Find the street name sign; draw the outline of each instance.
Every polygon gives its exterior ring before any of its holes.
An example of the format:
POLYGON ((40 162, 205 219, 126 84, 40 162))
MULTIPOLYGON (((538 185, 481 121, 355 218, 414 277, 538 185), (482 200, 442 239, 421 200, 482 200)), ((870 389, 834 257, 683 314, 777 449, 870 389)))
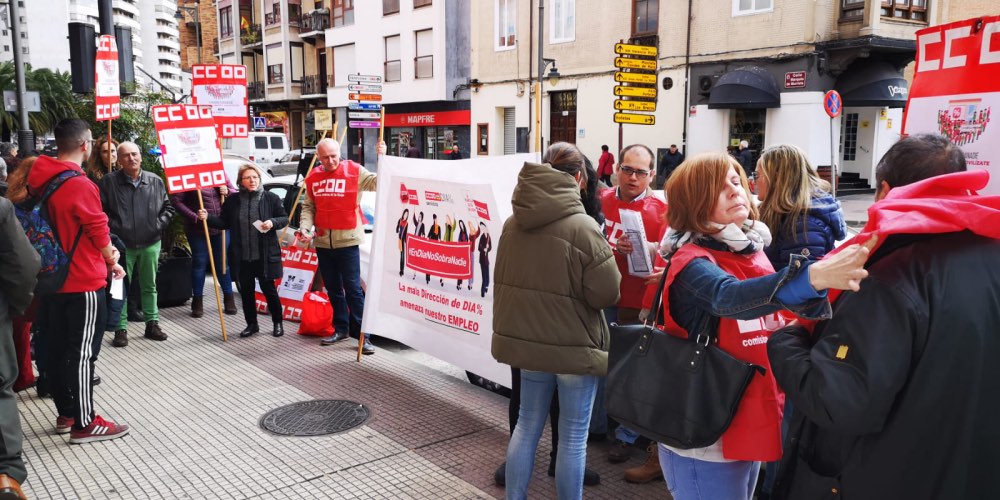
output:
POLYGON ((380 119, 380 112, 349 112, 348 117, 352 119, 372 119, 376 120, 380 119))
POLYGON ((354 128, 380 128, 380 121, 349 121, 349 127, 354 128))
POLYGON ((358 84, 348 84, 348 91, 365 92, 369 92, 378 93, 382 92, 382 85, 358 84))
POLYGON ((348 82, 360 83, 377 84, 382 83, 382 77, 375 75, 369 75, 352 74, 348 75, 348 82))
POLYGON ((350 93, 348 96, 349 100, 364 101, 381 101, 381 94, 370 94, 350 93))
POLYGON ((644 111, 656 111, 656 103, 647 101, 635 101, 615 100, 614 107, 617 110, 644 111))
POLYGON ((619 96, 651 98, 656 98, 658 90, 654 87, 636 87, 614 86, 614 95, 619 96))
POLYGON ((652 74, 632 73, 616 72, 614 76, 615 81, 619 82, 655 85, 657 80, 657 76, 652 74))
POLYGON ((615 52, 618 54, 640 56, 655 57, 658 55, 658 51, 657 47, 651 46, 646 46, 630 44, 619 43, 615 45, 615 52))
POLYGON ((651 115, 628 113, 614 113, 614 123, 630 124, 653 125, 655 124, 655 116, 651 115))
POLYGON ((657 68, 656 61, 652 60, 629 58, 615 57, 615 66, 618 68, 623 68, 645 70, 655 71, 657 68))
POLYGON ((349 110, 364 111, 379 111, 381 108, 381 104, 373 103, 349 103, 348 106, 349 110))

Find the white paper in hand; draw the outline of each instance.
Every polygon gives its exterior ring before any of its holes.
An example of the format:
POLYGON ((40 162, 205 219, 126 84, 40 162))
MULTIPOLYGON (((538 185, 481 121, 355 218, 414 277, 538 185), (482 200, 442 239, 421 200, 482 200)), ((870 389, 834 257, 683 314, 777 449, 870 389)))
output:
POLYGON ((255 228, 260 232, 263 233, 268 232, 262 227, 264 223, 259 220, 257 220, 252 223, 255 228))
POLYGON ((624 234, 629 240, 633 249, 627 256, 628 269, 630 275, 640 277, 648 276, 652 273, 653 265, 651 257, 649 253, 646 235, 641 213, 632 210, 620 209, 621 224, 624 230, 624 234))
POLYGON ((113 279, 111 285, 111 298, 117 300, 124 300, 124 278, 120 279, 113 279))

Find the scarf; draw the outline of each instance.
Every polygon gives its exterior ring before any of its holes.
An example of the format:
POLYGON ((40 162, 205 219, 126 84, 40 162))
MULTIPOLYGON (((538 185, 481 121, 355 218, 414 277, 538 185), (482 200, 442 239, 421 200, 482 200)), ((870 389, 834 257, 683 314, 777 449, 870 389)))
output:
POLYGON ((715 227, 721 228, 720 231, 708 235, 692 232, 679 232, 669 227, 660 245, 659 254, 666 260, 683 245, 690 243, 709 243, 709 246, 718 246, 711 243, 716 242, 723 244, 732 253, 749 255, 762 250, 771 243, 771 233, 769 229, 763 222, 747 219, 741 227, 731 223, 725 226, 713 223, 715 227))

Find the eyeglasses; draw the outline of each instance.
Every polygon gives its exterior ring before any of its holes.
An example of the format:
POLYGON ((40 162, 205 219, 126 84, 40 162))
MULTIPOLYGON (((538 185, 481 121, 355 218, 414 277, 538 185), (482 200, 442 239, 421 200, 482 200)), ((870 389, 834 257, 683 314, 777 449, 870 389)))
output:
POLYGON ((635 175, 637 178, 641 179, 646 177, 650 175, 651 171, 642 169, 635 169, 631 167, 625 166, 620 166, 619 171, 623 173, 627 176, 635 175))

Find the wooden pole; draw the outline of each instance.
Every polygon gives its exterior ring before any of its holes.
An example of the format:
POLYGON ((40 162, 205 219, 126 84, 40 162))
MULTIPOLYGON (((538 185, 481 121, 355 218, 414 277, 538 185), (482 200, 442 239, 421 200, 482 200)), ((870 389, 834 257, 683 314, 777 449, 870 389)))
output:
POLYGON ((108 169, 108 173, 111 173, 113 170, 113 163, 111 159, 111 153, 113 148, 112 135, 112 120, 109 119, 107 122, 107 136, 106 143, 108 147, 107 160, 108 169))
MULTIPOLYGON (((227 256, 226 233, 225 229, 220 231, 221 243, 221 247, 223 251, 221 258, 221 268, 223 273, 225 273, 227 269, 226 260, 227 256)), ((220 201, 223 206, 225 202, 225 195, 220 194, 220 201)), ((211 247, 210 241, 208 243, 211 247)))
MULTIPOLYGON (((314 168, 318 155, 318 146, 312 160, 311 160, 309 168, 303 180, 298 193, 293 203, 291 210, 288 215, 289 222, 292 220, 297 209, 301 198, 305 189, 306 181, 314 168)), ((289 226, 287 224, 280 235, 279 244, 284 240, 289 226)), ((324 131, 321 140, 326 138, 328 131, 324 131)))
MULTIPOLYGON (((211 268, 217 305, 223 340, 225 343, 227 340, 227 335, 223 312, 223 308, 220 291, 213 254, 210 242, 210 238, 209 229, 207 224, 207 220, 203 220, 203 227, 205 234, 208 250, 209 259, 211 268)), ((204 205, 201 190, 197 190, 199 205, 200 210, 204 210, 204 205)), ((248 291, 244 290, 243 293, 253 293, 253 290, 248 291)))

